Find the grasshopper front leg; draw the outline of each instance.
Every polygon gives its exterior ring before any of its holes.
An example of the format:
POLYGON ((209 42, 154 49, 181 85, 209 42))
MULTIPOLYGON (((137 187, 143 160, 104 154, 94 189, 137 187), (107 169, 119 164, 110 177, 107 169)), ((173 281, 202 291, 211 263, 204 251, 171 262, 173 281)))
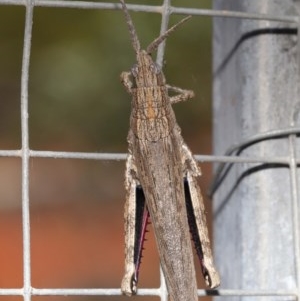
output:
POLYGON ((121 82, 124 86, 127 92, 130 94, 132 93, 132 90, 133 84, 130 78, 131 78, 131 73, 129 72, 124 72, 126 71, 122 72, 120 76, 121 82))
POLYGON ((185 193, 187 205, 188 220, 193 240, 195 244, 196 251, 201 263, 203 275, 207 286, 214 288, 220 285, 220 278, 218 273, 214 266, 213 259, 206 220, 205 209, 203 199, 201 192, 196 179, 201 173, 200 169, 191 152, 183 141, 182 148, 184 164, 186 170, 185 193))

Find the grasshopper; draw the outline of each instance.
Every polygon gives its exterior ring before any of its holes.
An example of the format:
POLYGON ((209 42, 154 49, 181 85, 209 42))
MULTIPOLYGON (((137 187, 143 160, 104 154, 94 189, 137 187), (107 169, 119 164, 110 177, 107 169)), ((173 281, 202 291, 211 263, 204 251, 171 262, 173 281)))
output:
POLYGON ((126 90, 132 97, 132 107, 128 137, 129 152, 126 164, 125 179, 126 196, 125 211, 125 272, 121 285, 122 292, 129 296, 136 294, 139 270, 144 239, 149 216, 153 225, 162 268, 166 281, 168 292, 172 301, 194 301, 198 300, 191 236, 201 264, 203 276, 208 287, 215 288, 220 284, 219 276, 214 266, 206 221, 204 204, 196 178, 202 174, 190 150, 183 139, 172 108, 172 104, 190 99, 194 96, 193 91, 185 90, 167 85, 164 75, 159 66, 155 64, 151 57, 151 53, 156 50, 159 44, 166 39, 168 35, 189 18, 185 18, 154 40, 145 50, 141 49, 137 34, 124 0, 120 0, 124 12, 137 62, 129 72, 121 72, 121 80, 126 90), (172 91, 178 94, 172 96, 168 96, 168 91, 172 91))

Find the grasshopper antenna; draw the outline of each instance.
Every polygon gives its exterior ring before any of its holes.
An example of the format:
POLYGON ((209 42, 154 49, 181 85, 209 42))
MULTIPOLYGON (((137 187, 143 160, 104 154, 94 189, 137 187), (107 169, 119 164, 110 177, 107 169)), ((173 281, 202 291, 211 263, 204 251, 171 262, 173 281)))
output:
POLYGON ((122 7, 123 11, 125 15, 126 22, 128 26, 130 34, 132 45, 136 53, 140 52, 140 43, 137 36, 136 31, 126 5, 124 1, 125 0, 120 0, 122 7))
MULTIPOLYGON (((161 35, 157 38, 151 43, 149 45, 146 50, 147 53, 150 54, 154 51, 156 50, 160 43, 164 41, 170 34, 171 33, 176 30, 176 28, 191 18, 193 16, 187 16, 176 24, 170 28, 163 34, 161 35)), ((124 0, 119 0, 122 1, 124 0)))

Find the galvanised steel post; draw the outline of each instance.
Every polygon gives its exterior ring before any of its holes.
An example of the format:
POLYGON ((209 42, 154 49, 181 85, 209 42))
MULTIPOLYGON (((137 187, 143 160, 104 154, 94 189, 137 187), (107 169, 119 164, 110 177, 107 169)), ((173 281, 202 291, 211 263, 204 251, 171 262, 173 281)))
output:
MULTIPOLYGON (((299 294, 299 254, 295 254, 299 249, 297 233, 299 213, 297 208, 297 174, 290 171, 293 164, 235 163, 214 195, 214 214, 215 218, 214 237, 214 246, 217 264, 221 275, 222 289, 265 290, 295 290, 299 294)), ((279 22, 232 18, 214 18, 213 51, 213 100, 214 154, 221 155, 234 144, 259 133, 299 126, 300 116, 300 102, 299 93, 297 24, 279 22)), ((214 0, 214 10, 230 10, 279 16, 298 15, 299 1, 283 0, 214 0)), ((299 152, 299 142, 291 136, 263 141, 248 147, 239 156, 263 157, 267 158, 288 157, 292 163, 299 152)), ((230 300, 278 300, 274 297, 245 297, 232 297, 230 300)), ((292 298, 280 297, 280 301, 292 298)), ((218 301, 224 298, 218 297, 218 301)))

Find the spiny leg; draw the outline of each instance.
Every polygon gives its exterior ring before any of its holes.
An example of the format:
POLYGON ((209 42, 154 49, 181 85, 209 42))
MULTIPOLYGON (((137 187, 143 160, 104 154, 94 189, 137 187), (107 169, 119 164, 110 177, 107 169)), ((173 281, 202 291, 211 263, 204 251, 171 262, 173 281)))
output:
POLYGON ((146 205, 144 193, 142 188, 139 184, 136 188, 136 222, 135 233, 136 233, 135 237, 134 254, 135 274, 134 277, 137 284, 138 280, 139 272, 142 256, 143 246, 145 241, 145 237, 147 230, 147 226, 149 222, 149 212, 146 205))
POLYGON ((127 196, 125 206, 125 216, 124 214, 125 222, 125 273, 121 285, 121 289, 123 293, 129 296, 136 294, 139 270, 142 256, 143 245, 145 240, 145 235, 149 217, 149 213, 146 206, 144 193, 141 186, 140 186, 135 178, 135 166, 131 153, 128 157, 126 165, 125 181, 125 185, 127 192, 127 196))
POLYGON ((203 198, 196 179, 201 173, 199 168, 188 147, 183 142, 183 152, 185 159, 186 172, 185 193, 187 204, 188 218, 193 240, 195 244, 197 254, 201 263, 203 275, 207 286, 214 288, 220 285, 220 280, 219 275, 214 266, 212 252, 209 237, 206 218, 203 198))

